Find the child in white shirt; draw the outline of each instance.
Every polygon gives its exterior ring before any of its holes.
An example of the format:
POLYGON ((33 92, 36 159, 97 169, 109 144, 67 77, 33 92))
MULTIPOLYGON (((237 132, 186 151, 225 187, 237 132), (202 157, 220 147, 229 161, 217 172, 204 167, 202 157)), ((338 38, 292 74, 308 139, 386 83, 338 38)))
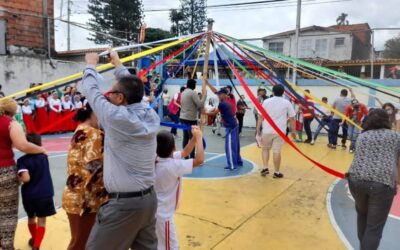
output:
POLYGON ((155 181, 155 189, 158 201, 158 206, 156 216, 156 232, 158 240, 158 250, 180 249, 176 233, 176 229, 173 217, 178 206, 180 195, 182 191, 181 184, 181 176, 192 173, 193 168, 201 165, 204 161, 204 153, 201 130, 196 126, 192 126, 192 131, 193 137, 182 151, 176 151, 174 135, 167 131, 160 131, 157 136, 157 157, 155 171, 156 180, 155 181), (196 155, 195 159, 191 159, 185 160, 184 158, 190 154, 196 145, 196 155))

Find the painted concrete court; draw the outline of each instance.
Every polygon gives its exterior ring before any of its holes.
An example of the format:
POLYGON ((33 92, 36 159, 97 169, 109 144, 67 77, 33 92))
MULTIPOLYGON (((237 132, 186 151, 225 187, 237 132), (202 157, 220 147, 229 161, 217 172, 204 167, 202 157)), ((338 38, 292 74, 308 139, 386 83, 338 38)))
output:
MULTIPOLYGON (((277 180, 269 176, 262 178, 258 172, 261 165, 260 149, 253 143, 254 131, 246 131, 241 139, 242 145, 242 155, 245 160, 245 166, 234 173, 223 169, 226 164, 223 152, 224 141, 207 130, 205 134, 207 141, 207 161, 202 169, 198 169, 189 177, 184 178, 184 192, 176 218, 177 226, 181 249, 346 249, 345 239, 356 248, 351 232, 356 230, 356 221, 351 201, 348 197, 339 197, 341 186, 334 186, 340 191, 328 192, 337 178, 328 175, 305 160, 285 144, 284 149, 282 167, 285 178, 277 180), (327 202, 327 193, 332 194, 331 202, 327 202), (348 234, 337 231, 338 227, 344 231, 349 230, 348 234), (332 220, 332 215, 337 219, 332 220), (340 223, 344 219, 346 223, 340 223)), ((298 145, 306 154, 330 167, 343 172, 347 170, 352 160, 352 155, 345 151, 339 150, 333 151, 326 148, 326 139, 322 137, 314 146, 302 144, 298 145)), ((64 186, 66 171, 66 157, 64 152, 68 145, 68 138, 59 139, 60 136, 54 136, 47 142, 56 153, 50 153, 50 161, 56 194, 55 203, 60 206, 60 195, 64 186)), ((41 249, 65 249, 69 241, 69 230, 68 221, 62 209, 57 215, 49 219, 46 236, 41 249)), ((22 250, 29 249, 27 243, 29 236, 25 220, 21 219, 18 227, 15 247, 22 250)), ((399 235, 399 227, 395 225, 394 232, 399 235)), ((383 241, 391 241, 390 237, 385 235, 383 241)), ((24 215, 22 209, 20 215, 22 219, 24 215)), ((178 140, 178 145, 182 142, 178 140)))

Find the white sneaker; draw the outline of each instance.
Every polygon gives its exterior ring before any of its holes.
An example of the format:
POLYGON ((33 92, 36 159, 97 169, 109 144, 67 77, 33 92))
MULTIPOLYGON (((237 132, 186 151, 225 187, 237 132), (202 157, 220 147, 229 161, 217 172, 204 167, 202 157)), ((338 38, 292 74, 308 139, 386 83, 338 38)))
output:
POLYGON ((316 144, 315 143, 315 141, 313 140, 309 143, 312 145, 316 144))

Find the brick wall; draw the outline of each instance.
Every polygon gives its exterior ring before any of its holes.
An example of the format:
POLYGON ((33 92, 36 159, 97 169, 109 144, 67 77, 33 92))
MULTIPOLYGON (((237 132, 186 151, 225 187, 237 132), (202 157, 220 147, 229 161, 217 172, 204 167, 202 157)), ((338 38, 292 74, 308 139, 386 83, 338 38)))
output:
MULTIPOLYGON (((44 16, 43 7, 43 0, 0 0, 0 19, 6 20, 7 29, 6 40, 8 49, 11 46, 31 48, 34 49, 42 49, 47 50, 47 40, 43 33, 44 29, 48 29, 44 26, 45 19, 40 16, 44 16)), ((50 30, 51 40, 50 45, 54 51, 54 21, 50 19, 50 30)), ((52 18, 54 17, 53 12, 54 5, 53 0, 47 0, 48 6, 48 16, 52 18)))

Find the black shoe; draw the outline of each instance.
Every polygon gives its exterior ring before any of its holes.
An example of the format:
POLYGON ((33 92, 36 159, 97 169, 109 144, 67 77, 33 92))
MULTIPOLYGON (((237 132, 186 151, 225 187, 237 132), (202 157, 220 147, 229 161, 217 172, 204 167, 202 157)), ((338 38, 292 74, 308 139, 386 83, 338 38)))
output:
POLYGON ((311 139, 308 139, 303 142, 305 143, 311 143, 311 139))
POLYGON ((212 129, 212 133, 215 134, 216 130, 212 129))
POLYGON ((341 148, 342 146, 342 149, 346 149, 347 148, 345 144, 342 144, 341 148))
POLYGON ((282 178, 285 176, 281 173, 276 173, 276 171, 273 175, 273 178, 282 178))
POLYGON ((34 241, 32 237, 30 240, 29 238, 28 245, 32 247, 33 247, 34 241))
POLYGON ((33 247, 32 250, 39 250, 41 249, 37 248, 33 247))
POLYGON ((262 176, 265 176, 269 174, 269 169, 267 168, 263 168, 260 173, 262 176))

